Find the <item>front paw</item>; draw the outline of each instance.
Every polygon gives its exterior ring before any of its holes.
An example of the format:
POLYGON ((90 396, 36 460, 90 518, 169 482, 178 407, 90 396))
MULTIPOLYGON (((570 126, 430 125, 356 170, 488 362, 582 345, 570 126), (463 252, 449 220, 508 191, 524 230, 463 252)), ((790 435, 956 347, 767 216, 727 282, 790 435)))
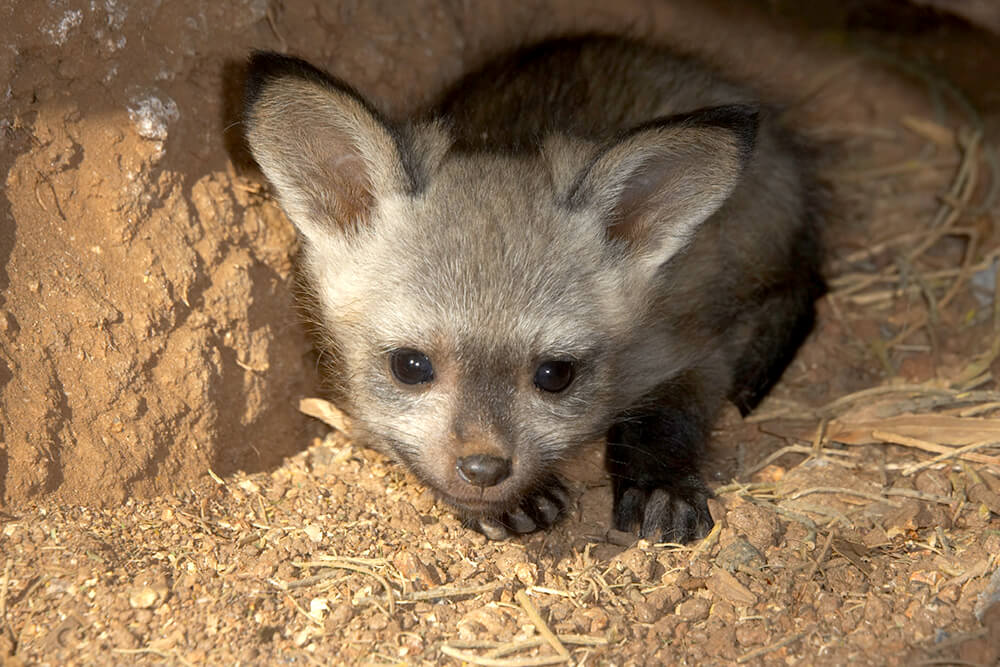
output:
POLYGON ((709 512, 707 500, 712 494, 702 480, 696 475, 679 480, 672 480, 668 483, 641 486, 623 481, 615 484, 614 503, 614 523, 616 529, 626 532, 632 532, 638 527, 640 537, 651 541, 683 544, 705 536, 714 524, 709 512))
POLYGON ((489 539, 502 540, 512 535, 529 533, 550 528, 564 515, 569 499, 568 493, 563 483, 557 477, 551 477, 545 483, 538 486, 534 492, 523 497, 513 509, 491 516, 471 516, 465 520, 466 525, 482 533, 489 539))

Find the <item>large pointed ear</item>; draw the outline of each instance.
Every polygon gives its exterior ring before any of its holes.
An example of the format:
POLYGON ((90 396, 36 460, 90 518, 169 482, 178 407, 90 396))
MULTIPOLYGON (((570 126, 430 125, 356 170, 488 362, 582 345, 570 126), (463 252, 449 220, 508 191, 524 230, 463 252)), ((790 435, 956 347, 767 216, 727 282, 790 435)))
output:
POLYGON ((750 105, 731 105, 711 108, 658 120, 636 128, 598 154, 580 175, 567 195, 572 207, 596 208, 606 222, 606 237, 623 245, 628 257, 648 276, 685 247, 702 223, 720 208, 736 187, 753 151, 758 125, 758 108, 750 105))
POLYGON ((423 128, 393 127, 349 87, 303 61, 274 53, 256 52, 249 62, 244 104, 245 135, 254 158, 276 190, 283 209, 302 234, 312 242, 332 233, 352 231, 367 222, 376 199, 393 194, 412 194, 422 189, 429 169, 447 148, 447 137, 436 125, 423 128))

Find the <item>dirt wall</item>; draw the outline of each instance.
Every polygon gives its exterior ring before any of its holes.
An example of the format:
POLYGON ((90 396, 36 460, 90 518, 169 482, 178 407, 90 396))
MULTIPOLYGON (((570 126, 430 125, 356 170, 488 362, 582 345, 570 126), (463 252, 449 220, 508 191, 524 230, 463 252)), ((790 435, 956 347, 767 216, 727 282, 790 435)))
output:
POLYGON ((292 400, 315 386, 316 378, 289 288, 295 242, 293 229, 272 205, 263 205, 259 189, 235 176, 223 146, 223 97, 220 93, 221 54, 210 45, 244 43, 247 31, 265 18, 263 3, 238 3, 213 11, 202 3, 108 2, 16 3, 1 9, 0 81, 8 81, 0 107, 0 170, 5 176, 0 215, 0 500, 11 504, 42 494, 55 494, 72 503, 117 503, 126 497, 170 490, 213 468, 221 472, 273 464, 302 445, 305 425, 292 400))

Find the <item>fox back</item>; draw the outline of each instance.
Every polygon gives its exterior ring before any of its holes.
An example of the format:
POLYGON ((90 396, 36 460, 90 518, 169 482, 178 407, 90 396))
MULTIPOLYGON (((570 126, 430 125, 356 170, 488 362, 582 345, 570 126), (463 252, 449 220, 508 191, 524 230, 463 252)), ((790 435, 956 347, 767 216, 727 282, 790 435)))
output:
POLYGON ((777 379, 812 325, 813 301, 824 289, 818 273, 820 200, 802 144, 748 91, 662 49, 614 38, 593 37, 552 41, 501 58, 456 84, 433 107, 406 119, 388 119, 347 85, 299 60, 273 54, 254 54, 248 79, 245 124, 251 150, 303 240, 303 267, 339 365, 335 372, 361 438, 395 457, 493 538, 548 526, 561 515, 568 498, 555 470, 585 444, 609 438, 608 463, 615 485, 615 525, 658 539, 688 540, 710 525, 697 465, 713 418, 726 397, 748 412, 777 379))

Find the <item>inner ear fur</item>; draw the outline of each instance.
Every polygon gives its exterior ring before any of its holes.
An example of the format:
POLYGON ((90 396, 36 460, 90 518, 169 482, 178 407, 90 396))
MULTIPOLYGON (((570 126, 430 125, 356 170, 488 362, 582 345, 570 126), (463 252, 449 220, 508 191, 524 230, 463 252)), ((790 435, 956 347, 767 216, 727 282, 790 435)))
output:
POLYGON ((622 245, 629 254, 652 271, 683 249, 700 225, 719 209, 734 191, 753 153, 758 126, 759 109, 752 105, 730 105, 710 108, 657 120, 632 129, 598 153, 580 174, 569 195, 570 206, 596 208, 605 220, 607 238, 622 245))
POLYGON ((275 188, 285 213, 308 239, 338 231, 348 231, 366 223, 377 198, 392 194, 411 194, 422 188, 431 162, 443 153, 448 140, 439 126, 397 127, 391 124, 352 88, 301 60, 273 53, 259 52, 251 56, 245 93, 245 136, 256 161, 275 188))

